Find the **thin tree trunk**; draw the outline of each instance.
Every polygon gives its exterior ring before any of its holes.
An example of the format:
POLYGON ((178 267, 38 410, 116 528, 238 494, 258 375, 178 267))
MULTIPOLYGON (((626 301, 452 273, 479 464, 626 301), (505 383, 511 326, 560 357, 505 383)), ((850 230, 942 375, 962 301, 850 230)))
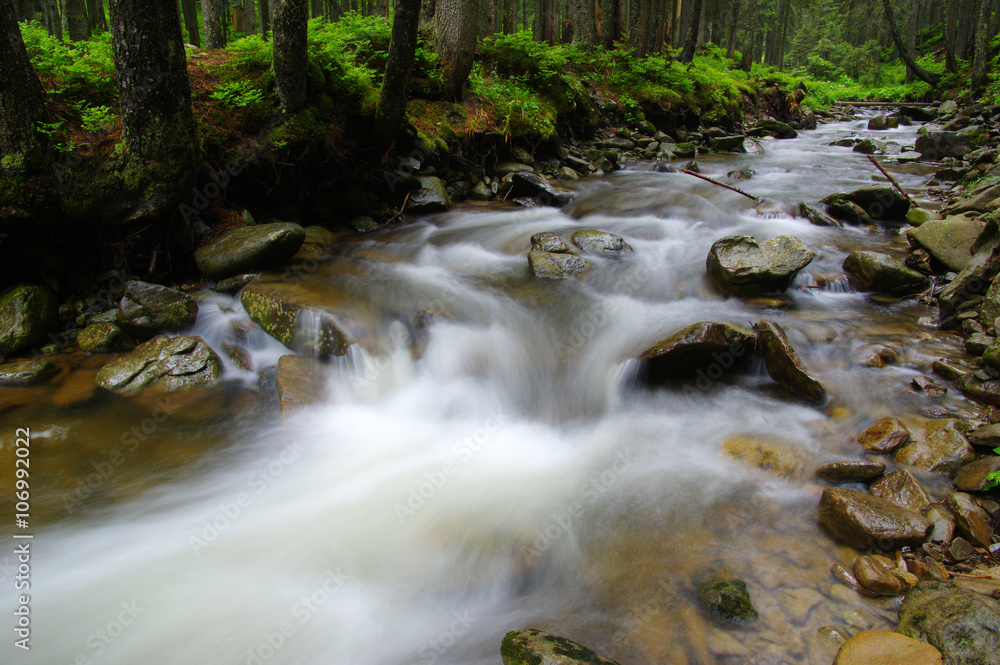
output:
POLYGON ((107 31, 108 27, 105 13, 103 5, 103 0, 87 0, 87 7, 89 19, 89 25, 91 32, 100 31, 107 31))
POLYGON ((63 30, 63 34, 71 41, 83 41, 89 38, 90 34, 89 22, 86 11, 86 4, 85 0, 61 0, 61 8, 62 12, 61 17, 63 30))
POLYGON ((374 121, 374 135, 375 143, 381 151, 391 146, 404 122, 408 97, 408 85, 413 67, 417 42, 421 11, 421 0, 396 0, 392 30, 387 61, 374 121))
POLYGON ((988 56, 988 29, 991 7, 991 0, 979 0, 978 17, 974 50, 971 84, 973 92, 977 91, 985 82, 986 71, 988 56))
POLYGON ((949 0, 946 29, 946 46, 945 51, 946 67, 948 71, 953 73, 957 71, 957 65, 955 55, 957 31, 958 7, 958 0, 949 0))
MULTIPOLYGON (((909 15, 907 23, 906 41, 906 45, 911 54, 916 54, 917 28, 919 13, 920 0, 909 0, 909 15)), ((916 79, 911 69, 907 67, 906 74, 906 82, 911 82, 916 79)))
POLYGON ((435 19, 438 53, 441 60, 447 98, 460 101, 464 96, 464 87, 473 64, 476 42, 476 30, 478 23, 478 0, 438 0, 438 8, 435 19))
POLYGON ((261 36, 265 40, 269 39, 271 32, 271 15, 270 6, 271 0, 259 0, 259 11, 261 36))
POLYGON ((906 65, 914 74, 918 78, 928 83, 933 86, 939 82, 940 78, 937 74, 932 73, 925 70, 918 65, 902 40, 892 10, 889 0, 882 0, 891 35, 895 45, 906 65))
POLYGON ((58 0, 42 0, 43 16, 43 21, 50 35, 61 40, 63 37, 62 20, 59 12, 58 0))
POLYGON ((36 127, 38 123, 46 118, 43 89, 26 51, 13 6, 10 2, 0 2, 0 29, 6 38, 0 39, 0 156, 20 154, 25 161, 25 166, 31 166, 42 151, 36 127))
POLYGON ((704 0, 694 0, 692 8, 691 19, 691 24, 681 57, 680 58, 681 62, 693 62, 699 29, 700 18, 704 0))
POLYGON ((188 43, 200 48, 201 46, 201 41, 199 33, 199 27, 197 15, 196 0, 181 0, 184 18, 184 23, 188 36, 188 43))
POLYGON ((306 76, 308 67, 307 48, 307 31, 308 13, 307 0, 273 0, 271 17, 273 28, 273 68, 276 88, 284 110, 290 113, 296 113, 304 106, 306 93, 306 76))

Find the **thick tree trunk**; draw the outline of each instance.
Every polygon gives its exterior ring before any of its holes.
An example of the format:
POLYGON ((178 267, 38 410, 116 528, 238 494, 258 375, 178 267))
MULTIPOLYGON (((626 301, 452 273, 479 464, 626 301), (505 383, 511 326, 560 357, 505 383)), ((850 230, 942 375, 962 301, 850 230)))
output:
POLYGON ((633 49, 638 52, 641 38, 639 27, 639 17, 641 0, 630 0, 628 3, 627 28, 628 41, 627 41, 628 47, 633 49))
POLYGON ((422 0, 420 12, 420 26, 423 27, 429 26, 433 24, 436 8, 436 4, 435 0, 422 0))
POLYGON ((503 5, 503 9, 502 30, 504 35, 510 35, 517 32, 518 4, 517 0, 504 0, 503 5))
POLYGON ((616 9, 616 5, 615 0, 599 0, 600 6, 600 44, 607 50, 611 50, 614 46, 614 29, 616 9))
POLYGON ((222 0, 201 0, 204 29, 204 40, 206 49, 219 49, 226 47, 224 9, 222 0))
POLYGON ((979 0, 978 17, 974 49, 971 86, 973 92, 977 91, 985 82, 986 69, 988 58, 988 29, 992 0, 979 0))
POLYGON ((738 34, 737 30, 740 17, 741 0, 733 0, 730 26, 729 26, 727 50, 727 57, 731 59, 735 56, 736 39, 738 34))
POLYGON ((201 44, 197 14, 196 0, 181 0, 184 17, 185 26, 188 36, 188 43, 200 48, 201 44))
POLYGON ((61 17, 64 36, 71 41, 83 41, 89 38, 90 34, 89 23, 86 10, 86 0, 61 0, 61 17))
POLYGON ((391 146, 404 122, 408 95, 408 86, 414 62, 421 11, 421 0, 396 0, 392 30, 385 73, 382 84, 374 121, 374 138, 376 146, 382 151, 391 146))
MULTIPOLYGON (((907 23, 906 40, 906 45, 911 54, 916 54, 916 48, 917 26, 919 14, 919 6, 920 0, 909 0, 909 14, 907 23)), ((906 82, 911 82, 916 79, 911 69, 907 67, 906 74, 906 82)))
POLYGON ((41 151, 36 128, 38 123, 46 118, 43 90, 37 75, 33 69, 22 38, 13 6, 10 2, 0 1, 0 30, 3 34, 0 44, 0 157, 20 153, 29 167, 41 151))
POLYGON ((938 75, 927 71, 918 65, 902 40, 892 10, 889 0, 882 0, 892 39, 895 45, 908 69, 912 71, 916 77, 932 85, 936 85, 940 79, 938 75))
POLYGON ((255 0, 244 0, 244 2, 246 13, 246 35, 253 35, 258 33, 258 26, 256 4, 255 0))
POLYGON ((270 4, 271 0, 259 0, 259 5, 260 27, 262 37, 265 41, 270 37, 271 31, 270 4))
POLYGON ((595 0, 574 0, 574 14, 573 18, 574 32, 574 42, 580 45, 586 50, 590 51, 597 42, 596 33, 596 4, 595 0))
POLYGON ((59 10, 58 0, 41 0, 42 4, 42 20, 50 35, 61 40, 63 36, 62 22, 59 10))
POLYGON ((691 21, 691 25, 688 34, 680 59, 681 62, 693 62, 699 29, 700 18, 704 0, 694 0, 692 8, 691 21))
POLYGON ((958 8, 958 0, 948 0, 948 8, 946 28, 946 46, 945 51, 946 67, 948 71, 953 73, 957 71, 957 65, 955 55, 957 32, 958 8))
POLYGON ((89 18, 89 25, 91 32, 100 31, 107 31, 108 27, 103 4, 103 0, 87 0, 87 10, 89 18))
POLYGON ((436 34, 438 53, 441 60, 447 99, 460 100, 464 95, 465 84, 472 67, 475 52, 478 17, 478 0, 438 0, 438 9, 436 13, 436 34))
POLYGON ((273 29, 273 68, 278 95, 285 111, 292 113, 298 112, 303 106, 305 102, 308 61, 307 52, 307 27, 308 15, 307 0, 271 0, 271 17, 273 29))

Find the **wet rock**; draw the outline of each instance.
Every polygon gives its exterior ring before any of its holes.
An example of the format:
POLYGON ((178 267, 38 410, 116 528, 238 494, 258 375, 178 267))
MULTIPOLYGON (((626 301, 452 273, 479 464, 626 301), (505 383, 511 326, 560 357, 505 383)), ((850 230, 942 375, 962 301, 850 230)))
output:
POLYGON ((967 352, 971 355, 983 355, 991 345, 995 344, 996 338, 984 333, 975 333, 967 338, 964 345, 967 352))
POLYGON ((818 509, 819 521, 830 533, 851 545, 862 550, 872 546, 886 548, 908 544, 918 544, 923 541, 932 524, 917 512, 897 506, 886 500, 854 489, 837 487, 824 490, 818 509))
POLYGON ((892 186, 886 185, 872 185, 841 195, 833 195, 837 197, 841 197, 860 206, 874 220, 883 220, 899 222, 904 222, 911 205, 908 199, 892 186))
POLYGON ((364 234, 371 233, 378 230, 378 224, 374 218, 366 215, 360 215, 351 219, 350 224, 358 233, 364 234))
POLYGON ((816 470, 817 477, 833 482, 842 483, 868 482, 882 476, 886 468, 885 464, 877 462, 859 461, 830 462, 816 470))
POLYGON ((953 217, 945 219, 927 222, 918 227, 908 230, 907 234, 911 240, 928 251, 936 259, 952 271, 959 272, 966 268, 973 257, 972 247, 985 228, 985 222, 963 217, 953 217))
POLYGON ((273 223, 232 229, 195 252, 195 261, 200 271, 209 279, 220 279, 275 265, 291 258, 299 251, 305 239, 305 231, 300 225, 292 223, 273 223))
POLYGON ((860 206, 850 201, 843 199, 837 199, 827 202, 827 212, 837 219, 850 224, 862 226, 868 226, 875 222, 868 213, 860 206))
POLYGON ((43 358, 26 359, 0 364, 0 387, 27 386, 39 383, 56 368, 48 361, 43 358))
POLYGON ((882 154, 885 152, 887 146, 884 142, 871 138, 862 138, 852 149, 853 152, 869 155, 882 154))
POLYGON ((36 285, 21 284, 8 288, 0 294, 0 357, 6 357, 37 348, 48 342, 47 336, 59 329, 58 304, 54 295, 48 288, 36 285))
POLYGON ((962 537, 955 537, 948 545, 946 552, 949 559, 953 562, 960 562, 965 561, 976 554, 976 548, 962 537))
POLYGON ((320 363, 314 360, 295 355, 287 355, 279 357, 276 384, 281 412, 285 416, 297 409, 322 402, 326 396, 326 384, 320 363))
POLYGON ((187 295, 181 292, 161 285, 137 281, 133 281, 126 284, 124 295, 119 304, 120 316, 123 328, 137 337, 145 339, 161 332, 181 331, 193 325, 198 314, 198 304, 187 295))
POLYGON ((880 631, 862 631, 845 642, 838 652, 833 665, 942 665, 941 651, 925 642, 896 633, 880 631))
POLYGON ((953 514, 944 505, 936 504, 923 512, 924 516, 933 523, 927 538, 928 542, 933 543, 946 543, 951 541, 954 535, 955 529, 955 519, 953 514))
POLYGON ((896 418, 889 417, 881 419, 860 433, 857 438, 860 444, 867 450, 880 453, 890 453, 910 439, 910 432, 902 422, 896 418))
POLYGON ((98 372, 95 382, 99 387, 123 395, 132 394, 148 388, 171 391, 213 384, 222 374, 222 362, 218 355, 198 337, 174 337, 158 336, 142 344, 131 352, 112 360, 98 372))
POLYGON ((882 115, 870 119, 867 126, 868 130, 874 130, 878 131, 898 128, 900 119, 882 115))
POLYGON ((717 581, 702 588, 699 592, 699 600, 704 607, 715 616, 725 621, 737 623, 746 623, 757 619, 759 615, 752 602, 747 586, 743 581, 735 579, 717 581))
POLYGON ((785 235, 759 243, 753 236, 733 236, 722 238, 713 244, 706 262, 708 271, 717 285, 727 294, 742 296, 759 296, 786 290, 800 270, 809 264, 816 255, 800 239, 785 235))
POLYGON ((940 215, 933 211, 922 208, 917 208, 913 207, 907 214, 906 221, 913 226, 919 226, 930 221, 941 219, 940 215))
POLYGON ((712 138, 710 144, 712 149, 721 152, 745 152, 743 145, 745 138, 742 136, 722 136, 724 137, 712 138))
POLYGON ((940 397, 948 393, 948 388, 940 384, 936 383, 926 376, 919 376, 914 378, 911 382, 912 387, 918 392, 922 392, 932 397, 940 397))
POLYGON ((892 567, 884 563, 881 559, 870 556, 860 556, 854 561, 853 572, 855 577, 863 588, 878 595, 891 596, 899 595, 903 590, 903 584, 891 571, 892 567))
POLYGON ((918 512, 926 510, 930 505, 931 501, 926 491, 912 473, 907 470, 896 470, 870 485, 869 490, 871 494, 887 500, 896 505, 918 512))
POLYGON ((310 357, 324 357, 332 355, 344 355, 351 344, 364 336, 355 319, 346 313, 334 310, 331 306, 309 300, 292 285, 265 283, 254 283, 245 288, 241 295, 241 302, 251 319, 267 333, 292 350, 310 357))
POLYGON ((736 180, 751 180, 757 171, 747 168, 742 169, 734 170, 727 173, 727 177, 736 180))
POLYGON ((525 629, 507 633, 501 644, 501 657, 504 665, 619 665, 615 662, 575 642, 534 629, 525 629))
POLYGON ((405 206, 405 211, 412 215, 444 212, 452 208, 452 202, 447 192, 444 182, 435 176, 418 176, 420 188, 411 192, 405 206))
POLYGON ((89 352, 101 353, 123 351, 133 348, 136 343, 120 327, 112 323, 98 323, 89 326, 79 332, 76 339, 77 343, 81 350, 89 352))
POLYGON ((803 217, 807 219, 813 224, 818 226, 833 227, 842 227, 842 223, 837 219, 830 215, 820 210, 816 207, 806 202, 801 202, 799 208, 799 214, 803 217))
POLYGON ((862 291, 872 291, 897 296, 906 295, 922 291, 929 286, 928 278, 908 268, 900 261, 888 255, 869 251, 854 251, 844 261, 843 268, 851 277, 857 288, 862 291))
POLYGON ((223 279, 218 281, 214 289, 216 292, 230 295, 234 295, 244 288, 248 284, 256 278, 257 274, 244 274, 223 279))
POLYGON ((1000 446, 1000 423, 994 424, 984 425, 978 428, 970 434, 968 438, 973 445, 991 448, 1000 446))
POLYGON ((912 466, 919 469, 953 475, 965 464, 975 459, 975 454, 963 432, 968 428, 960 421, 953 419, 939 419, 928 422, 922 429, 911 432, 910 441, 895 451, 894 459, 897 463, 912 466))
POLYGON ((895 630, 904 635, 927 642, 941 651, 944 663, 951 665, 996 665, 996 657, 1000 652, 1000 601, 964 589, 952 582, 923 581, 908 593, 899 610, 899 624, 895 630))
POLYGON ((502 162, 497 164, 494 169, 495 173, 498 178, 502 178, 508 174, 517 173, 529 173, 534 172, 534 168, 530 165, 518 162, 511 161, 507 162, 502 162))
POLYGON ((571 241, 579 248, 586 253, 614 258, 620 257, 633 252, 633 248, 620 236, 599 230, 582 230, 574 233, 571 237, 571 241))
POLYGON ((564 180, 578 180, 580 176, 578 174, 575 170, 566 166, 564 166, 559 168, 557 175, 558 178, 564 180))
POLYGON ((733 325, 711 322, 699 322, 681 330, 643 351, 638 358, 644 362, 647 379, 654 383, 687 379, 697 374, 699 383, 705 383, 707 388, 727 371, 742 363, 753 355, 756 337, 752 331, 733 325))
POLYGON ((477 201, 488 201, 493 199, 493 193, 489 185, 487 185, 484 181, 480 180, 473 187, 470 193, 470 199, 477 201))
POLYGON ((955 476, 954 484, 957 489, 963 492, 983 492, 988 484, 987 475, 1000 471, 1000 456, 993 456, 977 460, 963 466, 955 476))
POLYGON ((956 387, 966 396, 983 403, 996 406, 1000 406, 1000 381, 993 379, 983 380, 974 375, 970 375, 955 382, 956 387))
POLYGON ((550 232, 542 232, 532 235, 530 239, 532 251, 556 253, 571 253, 571 248, 557 234, 550 232))
POLYGON ((950 494, 946 502, 948 507, 955 517, 955 523, 958 530, 969 542, 978 547, 987 548, 993 543, 993 536, 990 524, 990 517, 975 501, 969 494, 960 492, 950 494))
POLYGON ((801 449, 793 444, 781 442, 754 436, 735 436, 724 441, 722 447, 726 455, 745 464, 774 474, 783 478, 789 479, 801 476, 808 463, 808 458, 801 449))
POLYGON ((771 136, 781 139, 787 139, 796 138, 798 134, 789 124, 773 119, 764 119, 756 126, 747 130, 747 134, 754 137, 771 136))
POLYGON ((974 149, 973 142, 969 136, 953 131, 931 131, 918 136, 915 146, 916 151, 922 153, 925 159, 940 159, 944 157, 962 158, 974 149))
POLYGON ((562 207, 570 202, 573 195, 569 192, 557 190, 542 176, 536 173, 516 173, 509 176, 512 186, 508 198, 536 197, 546 206, 562 207))
POLYGON ((587 272, 590 267, 589 262, 578 256, 566 253, 532 251, 528 253, 529 266, 533 273, 537 277, 555 279, 567 279, 587 272))
POLYGON ((780 325, 774 322, 761 319, 756 322, 754 329, 757 335, 757 341, 760 352, 763 356, 768 374, 784 388, 794 394, 816 402, 823 401, 827 395, 825 388, 808 373, 780 325))

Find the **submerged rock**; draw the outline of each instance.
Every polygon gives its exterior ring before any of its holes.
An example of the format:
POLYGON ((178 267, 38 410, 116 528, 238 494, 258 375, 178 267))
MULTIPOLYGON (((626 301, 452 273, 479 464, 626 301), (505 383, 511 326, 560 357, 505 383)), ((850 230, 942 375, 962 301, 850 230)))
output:
POLYGON ((59 328, 58 306, 55 296, 48 288, 43 286, 22 284, 7 288, 0 296, 0 358, 31 350, 48 342, 47 336, 59 328))
POLYGON ((906 636, 926 641, 941 651, 946 665, 996 665, 1000 647, 1000 601, 965 589, 952 582, 924 581, 908 592, 899 610, 899 624, 895 630, 906 636))
POLYGON ((753 236, 733 236, 722 238, 713 244, 706 261, 707 270, 717 285, 727 294, 741 296, 756 296, 782 292, 788 288, 800 270, 809 264, 816 255, 800 239, 785 235, 759 243, 753 236))
POLYGON ((195 324, 199 306, 187 294, 161 285, 132 280, 126 285, 124 295, 119 304, 120 317, 124 328, 137 337, 145 339, 161 332, 174 332, 183 330, 195 324))
POLYGON ((868 251, 854 251, 846 258, 842 267, 850 276, 856 287, 862 291, 872 291, 897 296, 901 296, 919 292, 927 288, 929 284, 927 277, 908 268, 900 261, 886 254, 868 251))
POLYGON ((530 251, 528 255, 530 269, 536 277, 554 279, 567 279, 587 272, 590 267, 589 262, 582 258, 572 254, 556 252, 530 251))
POLYGON ((653 383, 690 379, 696 374, 700 387, 706 388, 728 371, 753 355, 755 336, 752 331, 734 325, 711 322, 699 322, 677 332, 643 351, 638 358, 644 362, 647 379, 653 383))
POLYGON ((880 477, 884 474, 886 468, 885 463, 864 461, 842 461, 825 464, 816 470, 817 477, 833 482, 846 483, 868 482, 880 477))
POLYGON ((333 311, 330 306, 312 302, 293 285, 266 283, 254 283, 244 288, 240 300, 251 319, 267 333, 292 350, 310 357, 340 356, 345 354, 349 346, 361 337, 361 332, 355 320, 345 313, 333 311))
POLYGON ((862 631, 845 642, 838 652, 833 665, 942 665, 942 654, 938 649, 927 643, 898 633, 879 631, 862 631))
POLYGON ((198 337, 174 337, 158 336, 144 343, 131 352, 113 360, 103 367, 96 376, 96 383, 99 387, 123 395, 132 394, 148 388, 170 391, 212 384, 222 375, 222 362, 218 355, 198 337))
POLYGON ((753 604, 745 582, 738 579, 732 579, 714 582, 702 588, 699 592, 699 599, 702 605, 715 616, 725 621, 740 623, 746 623, 757 619, 759 614, 753 604))
POLYGON ((571 237, 571 241, 585 253, 616 258, 632 253, 633 249, 621 236, 598 230, 582 230, 574 233, 571 237))
POLYGON ((617 662, 603 656, 578 643, 534 629, 507 632, 501 643, 501 657, 504 665, 618 665, 617 662))
POLYGON ((315 360, 305 358, 295 355, 286 355, 279 358, 276 384, 282 416, 286 416, 292 411, 303 407, 322 402, 326 395, 326 385, 320 364, 315 360))
POLYGON ((0 364, 0 386, 6 387, 13 386, 26 386, 41 382, 55 368, 49 361, 41 358, 26 359, 0 364))
POLYGON ((761 319, 754 326, 760 351, 763 356, 768 374, 785 389, 794 394, 816 402, 823 401, 827 395, 825 388, 808 373, 780 325, 775 322, 761 319))
POLYGON ((200 271, 208 278, 216 280, 267 267, 290 259, 299 251, 305 240, 305 231, 300 225, 292 223, 273 223, 234 229, 229 231, 195 252, 195 261, 200 271))
POLYGON ((735 436, 724 441, 722 447, 725 454, 748 465, 787 479, 799 477, 808 465, 808 458, 801 448, 796 445, 755 436, 735 436))
POLYGON ((818 510, 820 524, 836 537, 861 550, 872 546, 884 549, 907 544, 918 544, 922 542, 931 526, 930 522, 919 513, 896 505, 886 500, 854 489, 837 487, 824 490, 818 510))

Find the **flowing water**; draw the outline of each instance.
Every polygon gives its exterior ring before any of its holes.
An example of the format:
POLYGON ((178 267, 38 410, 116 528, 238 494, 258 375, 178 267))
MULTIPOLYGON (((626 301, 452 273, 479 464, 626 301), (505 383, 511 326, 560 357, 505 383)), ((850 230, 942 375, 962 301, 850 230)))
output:
MULTIPOLYGON (((581 642, 625 664, 830 663, 837 647, 826 626, 845 634, 892 625, 896 600, 863 598, 830 577, 830 566, 853 558, 817 527, 815 509, 821 489, 811 469, 833 459, 863 459, 851 436, 877 416, 976 412, 960 397, 931 398, 907 388, 938 356, 959 356, 959 340, 919 323, 930 311, 916 300, 880 300, 852 291, 839 267, 849 250, 864 248, 901 253, 905 242, 889 229, 824 229, 780 212, 791 205, 870 184, 880 177, 865 157, 825 143, 848 135, 871 135, 912 146, 916 128, 869 133, 863 120, 825 125, 794 140, 761 142, 763 153, 700 158, 702 172, 721 179, 735 169, 754 169, 751 181, 727 181, 780 204, 768 215, 750 209, 750 200, 681 173, 656 173, 642 162, 624 172, 574 183, 578 198, 564 211, 477 204, 321 249, 279 278, 325 301, 345 303, 371 335, 325 368, 330 398, 282 420, 268 383, 230 363, 225 386, 208 392, 128 400, 92 393, 92 377, 106 357, 63 356, 64 369, 51 386, 0 391, 5 467, 12 469, 14 428, 32 428, 33 533, 31 566, 32 651, 14 649, 9 631, 0 650, 4 663, 422 665, 499 663, 499 642, 507 631, 534 626, 581 642), (758 365, 741 374, 663 388, 643 387, 633 359, 643 348, 693 322, 711 320, 747 325, 762 317, 777 320, 834 397, 821 409, 781 393, 758 365), (818 252, 783 301, 725 299, 707 283, 704 258, 715 239, 746 232, 762 239, 792 233, 818 252), (531 234, 549 230, 566 237, 582 227, 622 234, 636 251, 625 260, 596 259, 584 279, 555 282, 529 277, 526 258, 531 234), (697 605, 697 587, 722 569, 745 580, 762 617, 749 626, 718 625, 697 605), (738 435, 778 441, 797 450, 800 470, 781 477, 725 456, 722 442, 738 435), (895 348, 900 358, 885 369, 866 368, 859 359, 879 345, 895 348), (431 313, 415 354, 406 316, 420 309, 431 313)), ((247 321, 237 299, 205 293, 196 331, 218 350, 247 321)), ((273 365, 284 348, 257 330, 243 341, 257 367, 273 365)), ((920 196, 929 168, 895 167, 900 182, 920 196)), ((10 546, 0 556, 5 586, 14 582, 10 546)))

